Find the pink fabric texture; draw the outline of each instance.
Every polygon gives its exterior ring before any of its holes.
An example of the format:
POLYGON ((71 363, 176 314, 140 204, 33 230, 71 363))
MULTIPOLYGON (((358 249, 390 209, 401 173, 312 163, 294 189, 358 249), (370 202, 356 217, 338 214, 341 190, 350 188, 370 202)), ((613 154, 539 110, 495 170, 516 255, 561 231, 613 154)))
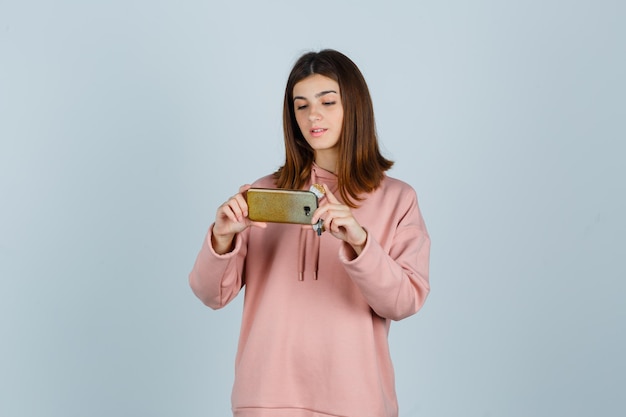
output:
MULTIPOLYGON (((209 244, 212 227, 203 243, 189 278, 191 288, 199 299, 214 310, 224 307, 245 287, 244 307, 235 366, 235 381, 232 393, 233 415, 240 417, 329 417, 396 417, 398 413, 393 367, 389 352, 388 337, 390 322, 410 316, 421 308, 429 292, 429 267, 430 239, 419 209, 416 192, 404 182, 386 176, 379 188, 367 196, 352 213, 368 233, 366 246, 357 258, 349 246, 326 232, 320 238, 309 225, 269 224, 266 229, 252 227, 237 235, 233 252, 217 255, 209 244)), ((332 174, 314 165, 311 182, 326 183, 337 197, 337 178, 332 174)), ((257 187, 275 187, 270 175, 252 184, 257 187)))

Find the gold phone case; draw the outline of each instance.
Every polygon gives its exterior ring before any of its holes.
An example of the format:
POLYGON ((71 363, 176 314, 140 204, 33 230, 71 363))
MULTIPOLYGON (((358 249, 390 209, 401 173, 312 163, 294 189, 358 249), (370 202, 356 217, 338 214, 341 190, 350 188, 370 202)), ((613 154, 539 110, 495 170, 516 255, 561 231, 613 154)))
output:
POLYGON ((318 208, 318 198, 313 192, 304 190, 271 189, 263 188, 252 188, 247 191, 246 196, 250 220, 262 222, 290 223, 295 224, 310 224, 313 212, 318 208))

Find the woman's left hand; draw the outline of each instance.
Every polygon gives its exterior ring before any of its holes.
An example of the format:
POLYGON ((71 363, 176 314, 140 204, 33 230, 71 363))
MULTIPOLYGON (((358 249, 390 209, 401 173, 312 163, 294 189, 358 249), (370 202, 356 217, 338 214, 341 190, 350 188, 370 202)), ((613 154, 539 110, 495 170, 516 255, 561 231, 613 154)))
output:
POLYGON ((333 236, 346 242, 352 247, 358 256, 364 248, 367 238, 367 233, 363 227, 358 223, 349 207, 339 202, 339 201, 330 190, 326 184, 322 184, 325 190, 326 201, 313 213, 312 224, 315 224, 320 218, 323 219, 323 225, 324 229, 329 231, 333 236))

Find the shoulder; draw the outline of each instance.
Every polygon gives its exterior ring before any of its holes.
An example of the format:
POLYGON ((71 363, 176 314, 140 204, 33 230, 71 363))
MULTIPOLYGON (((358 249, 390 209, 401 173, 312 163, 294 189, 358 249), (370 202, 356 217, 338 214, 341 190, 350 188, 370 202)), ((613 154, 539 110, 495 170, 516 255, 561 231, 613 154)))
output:
POLYGON ((358 210, 358 219, 363 224, 367 224, 371 230, 380 239, 392 230, 398 230, 401 226, 405 231, 407 227, 424 229, 423 221, 420 211, 416 192, 412 186, 405 182, 396 178, 385 176, 377 189, 367 195, 358 210))
POLYGON ((387 212, 390 211, 404 211, 416 201, 416 194, 412 186, 405 182, 396 178, 385 175, 377 188, 368 194, 363 195, 363 199, 360 204, 365 206, 376 207, 387 212))
POLYGON ((264 176, 256 180, 252 183, 252 187, 263 188, 276 188, 275 180, 273 174, 269 174, 269 175, 264 176))
POLYGON ((411 199, 416 199, 416 193, 413 187, 407 183, 403 181, 396 178, 385 175, 379 187, 373 193, 382 193, 386 195, 395 195, 399 197, 405 196, 411 199))
POLYGON ((399 179, 385 175, 378 188, 366 196, 364 203, 371 207, 376 207, 382 212, 389 213, 395 213, 401 217, 408 212, 414 211, 418 206, 418 202, 417 193, 411 185, 399 179))

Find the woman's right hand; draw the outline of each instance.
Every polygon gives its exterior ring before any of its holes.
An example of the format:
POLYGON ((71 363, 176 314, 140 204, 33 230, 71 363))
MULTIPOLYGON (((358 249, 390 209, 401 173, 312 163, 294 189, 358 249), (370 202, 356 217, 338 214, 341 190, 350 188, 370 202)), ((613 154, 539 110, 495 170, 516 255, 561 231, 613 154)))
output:
POLYGON ((252 185, 246 184, 239 188, 240 191, 219 207, 217 211, 211 240, 213 248, 217 254, 223 254, 231 251, 232 249, 235 235, 240 232, 251 226, 266 227, 266 223, 256 222, 251 221, 248 217, 248 207, 244 194, 252 185))

